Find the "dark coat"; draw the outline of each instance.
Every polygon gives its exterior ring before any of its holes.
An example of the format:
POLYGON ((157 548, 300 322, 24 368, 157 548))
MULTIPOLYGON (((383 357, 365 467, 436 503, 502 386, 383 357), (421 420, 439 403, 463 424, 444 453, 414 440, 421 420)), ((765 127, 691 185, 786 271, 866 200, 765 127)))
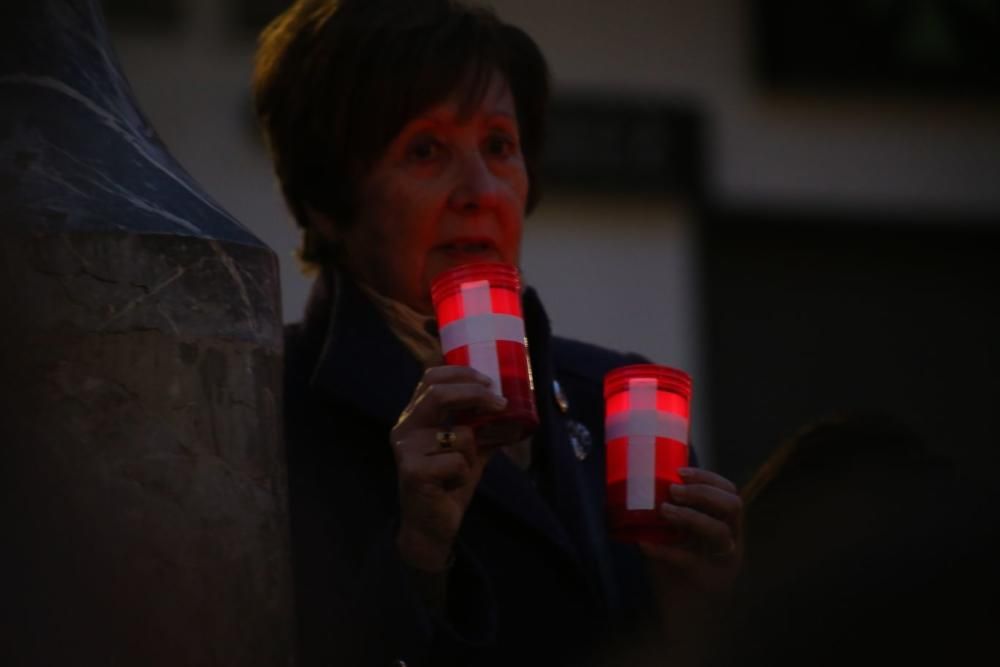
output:
POLYGON ((602 379, 608 369, 644 360, 552 336, 542 306, 531 289, 524 294, 524 312, 541 427, 533 440, 534 481, 504 455, 495 455, 488 464, 458 533, 455 562, 448 576, 448 614, 432 612, 423 603, 393 544, 398 518, 397 478, 388 435, 423 372, 417 361, 388 328, 373 304, 350 282, 320 279, 314 288, 304 322, 288 327, 286 338, 286 414, 292 536, 302 665, 419 665, 471 665, 580 664, 580 652, 591 656, 622 628, 633 627, 651 611, 649 591, 637 548, 608 541, 605 530, 602 379), (581 462, 569 437, 570 419, 583 424, 593 439, 589 454, 581 462), (555 377, 569 398, 569 415, 563 415, 552 392, 555 377))

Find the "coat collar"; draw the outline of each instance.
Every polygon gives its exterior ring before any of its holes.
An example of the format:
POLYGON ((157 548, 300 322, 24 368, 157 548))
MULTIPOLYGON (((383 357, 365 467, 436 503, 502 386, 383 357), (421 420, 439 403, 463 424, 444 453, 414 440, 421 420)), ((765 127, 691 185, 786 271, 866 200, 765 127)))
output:
MULTIPOLYGON (((579 462, 575 459, 562 418, 558 415, 552 393, 553 368, 550 323, 535 290, 527 288, 522 298, 540 425, 534 450, 538 489, 505 455, 494 456, 485 470, 476 494, 480 501, 511 516, 547 539, 579 566, 592 571, 605 569, 595 562, 585 563, 602 551, 603 535, 593 533, 604 522, 594 514, 603 512, 590 501, 593 496, 579 462)), ((424 370, 414 356, 393 334, 374 305, 353 282, 331 272, 318 279, 306 310, 306 334, 320 349, 309 385, 323 401, 332 400, 391 427, 407 404, 424 370)))
MULTIPOLYGON (((394 423, 407 404, 424 371, 420 363, 392 332, 375 306, 353 281, 346 279, 338 272, 325 270, 314 285, 306 307, 305 327, 307 339, 313 340, 320 351, 310 378, 310 388, 325 398, 350 405, 359 411, 382 421, 394 423)), ((534 289, 529 287, 524 291, 523 300, 526 334, 530 342, 531 362, 535 379, 536 402, 543 422, 542 405, 548 406, 552 401, 551 392, 552 372, 550 358, 551 329, 548 318, 534 289)))
POLYGON ((377 309, 353 282, 334 272, 325 272, 316 283, 307 308, 306 331, 322 331, 323 342, 310 383, 312 390, 322 396, 347 405, 377 420, 393 424, 406 406, 423 370, 417 360, 389 329, 377 309))

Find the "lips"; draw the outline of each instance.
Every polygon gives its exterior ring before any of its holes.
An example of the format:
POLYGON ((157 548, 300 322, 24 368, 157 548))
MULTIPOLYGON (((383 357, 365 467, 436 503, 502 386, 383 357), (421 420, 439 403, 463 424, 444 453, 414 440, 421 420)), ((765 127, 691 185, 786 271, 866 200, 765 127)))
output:
POLYGON ((453 240, 438 246, 440 250, 450 257, 471 259, 480 258, 496 258, 499 254, 497 246, 492 240, 484 238, 463 238, 453 240))

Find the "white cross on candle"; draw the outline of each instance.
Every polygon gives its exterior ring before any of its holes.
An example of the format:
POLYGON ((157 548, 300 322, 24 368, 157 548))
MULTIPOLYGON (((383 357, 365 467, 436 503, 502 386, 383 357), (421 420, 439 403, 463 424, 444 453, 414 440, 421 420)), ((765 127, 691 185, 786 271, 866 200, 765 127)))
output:
POLYGON ((627 454, 626 505, 627 510, 650 510, 655 508, 656 438, 668 438, 688 446, 688 419, 683 416, 657 408, 657 381, 652 378, 633 378, 628 380, 628 409, 608 416, 606 420, 606 438, 609 442, 619 438, 626 438, 628 443, 627 454))
POLYGON ((490 283, 486 279, 462 283, 460 289, 464 316, 441 327, 440 336, 442 351, 445 355, 458 348, 468 346, 469 366, 491 378, 494 392, 502 396, 501 377, 497 346, 497 341, 508 341, 525 345, 525 337, 523 319, 514 315, 493 312, 490 291, 490 283))

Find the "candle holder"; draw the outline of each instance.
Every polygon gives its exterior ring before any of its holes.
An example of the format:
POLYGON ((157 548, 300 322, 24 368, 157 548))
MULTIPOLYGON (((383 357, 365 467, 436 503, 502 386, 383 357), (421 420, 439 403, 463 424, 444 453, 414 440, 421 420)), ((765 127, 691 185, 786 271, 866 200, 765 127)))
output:
POLYGON ((663 518, 658 509, 661 504, 670 500, 670 486, 683 483, 677 469, 688 465, 689 449, 691 378, 684 371, 652 364, 640 364, 623 367, 609 372, 604 379, 607 506, 609 533, 614 540, 629 542, 674 543, 683 536, 663 518))
POLYGON ((468 412, 456 416, 456 422, 473 426, 479 446, 489 446, 519 441, 533 433, 538 423, 520 296, 521 288, 517 267, 501 263, 484 262, 459 266, 442 273, 433 282, 431 291, 438 322, 441 344, 446 363, 471 367, 491 378, 493 390, 508 400, 507 408, 502 412, 485 415, 468 412))

